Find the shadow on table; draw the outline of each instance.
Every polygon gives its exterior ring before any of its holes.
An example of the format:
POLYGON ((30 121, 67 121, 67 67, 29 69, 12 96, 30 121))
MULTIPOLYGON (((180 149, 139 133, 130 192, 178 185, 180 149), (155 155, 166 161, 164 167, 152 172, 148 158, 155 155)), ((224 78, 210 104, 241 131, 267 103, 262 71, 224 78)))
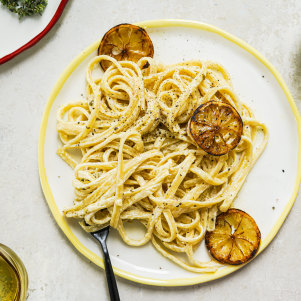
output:
POLYGON ((293 61, 293 72, 292 79, 295 89, 294 97, 300 110, 301 108, 301 102, 300 104, 301 98, 301 43, 300 43, 295 54, 293 61))

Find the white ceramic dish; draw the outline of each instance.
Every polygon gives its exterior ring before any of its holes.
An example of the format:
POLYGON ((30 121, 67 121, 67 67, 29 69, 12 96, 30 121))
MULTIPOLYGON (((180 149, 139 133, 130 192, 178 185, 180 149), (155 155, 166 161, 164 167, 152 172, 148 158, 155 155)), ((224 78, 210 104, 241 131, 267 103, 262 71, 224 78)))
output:
POLYGON ((0 52, 0 63, 3 63, 7 61, 28 48, 32 46, 42 38, 51 28, 59 18, 67 2, 66 0, 50 0, 42 14, 43 15, 38 15, 29 17, 25 17, 19 20, 18 15, 9 11, 8 8, 0 4, 0 39, 1 43, 0 52), (9 27, 9 33, 7 30, 9 27))
MULTIPOLYGON (((212 60, 221 63, 231 75, 235 91, 243 101, 253 109, 257 118, 266 124, 270 132, 270 137, 266 149, 249 175, 233 206, 244 210, 254 217, 261 231, 262 237, 261 251, 267 246, 279 229, 294 202, 300 182, 300 160, 299 142, 300 128, 300 116, 286 86, 277 72, 261 55, 245 43, 230 35, 214 27, 189 21, 164 20, 145 22, 139 25, 146 26, 155 48, 155 59, 168 64, 191 59, 212 60)), ((74 197, 72 184, 73 170, 55 154, 59 142, 56 130, 56 112, 61 104, 79 99, 85 90, 85 72, 89 60, 96 55, 97 41, 74 60, 59 79, 50 97, 42 122, 39 145, 39 164, 42 187, 51 210, 59 225, 78 250, 98 265, 103 266, 98 245, 81 228, 74 220, 66 220, 61 213, 63 208, 71 205, 74 197)), ((139 248, 130 247, 124 244, 114 229, 109 236, 108 243, 112 261, 116 273, 125 278, 143 283, 157 285, 186 285, 209 281, 221 277, 234 271, 240 267, 227 267, 213 274, 198 275, 182 269, 163 257, 152 247, 151 243, 139 248)), ((197 253, 202 259, 208 256, 204 244, 201 244, 197 253)), ((99 36, 105 34, 100 31, 99 36)))

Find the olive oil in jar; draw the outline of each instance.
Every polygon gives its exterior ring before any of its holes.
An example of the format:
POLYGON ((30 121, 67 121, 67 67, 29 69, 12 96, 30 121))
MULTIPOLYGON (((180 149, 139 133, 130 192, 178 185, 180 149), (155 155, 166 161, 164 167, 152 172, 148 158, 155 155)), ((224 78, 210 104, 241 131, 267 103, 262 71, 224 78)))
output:
POLYGON ((28 276, 24 265, 21 260, 15 252, 8 247, 0 243, 0 301, 24 301, 26 300, 28 285, 28 276))
POLYGON ((19 289, 20 283, 19 278, 17 274, 17 272, 14 267, 3 258, 0 253, 0 300, 3 301, 10 301, 19 300, 19 289))

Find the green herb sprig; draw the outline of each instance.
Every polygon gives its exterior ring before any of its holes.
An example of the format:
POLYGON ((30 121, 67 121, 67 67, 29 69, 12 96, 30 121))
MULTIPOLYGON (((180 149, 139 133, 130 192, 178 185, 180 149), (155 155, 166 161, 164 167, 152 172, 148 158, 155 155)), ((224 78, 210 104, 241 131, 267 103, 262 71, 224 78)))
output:
POLYGON ((19 15, 19 19, 23 18, 25 16, 30 16, 40 14, 40 16, 48 4, 48 0, 0 0, 1 3, 8 8, 11 12, 16 13, 19 15))

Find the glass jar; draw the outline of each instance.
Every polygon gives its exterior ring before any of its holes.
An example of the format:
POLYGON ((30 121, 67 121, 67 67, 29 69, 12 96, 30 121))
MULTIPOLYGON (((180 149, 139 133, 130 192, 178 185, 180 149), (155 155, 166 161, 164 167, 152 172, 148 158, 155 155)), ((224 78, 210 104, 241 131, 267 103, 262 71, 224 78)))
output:
POLYGON ((25 301, 27 295, 28 283, 28 278, 26 270, 23 263, 17 255, 11 249, 4 245, 0 243, 0 301, 25 301))

